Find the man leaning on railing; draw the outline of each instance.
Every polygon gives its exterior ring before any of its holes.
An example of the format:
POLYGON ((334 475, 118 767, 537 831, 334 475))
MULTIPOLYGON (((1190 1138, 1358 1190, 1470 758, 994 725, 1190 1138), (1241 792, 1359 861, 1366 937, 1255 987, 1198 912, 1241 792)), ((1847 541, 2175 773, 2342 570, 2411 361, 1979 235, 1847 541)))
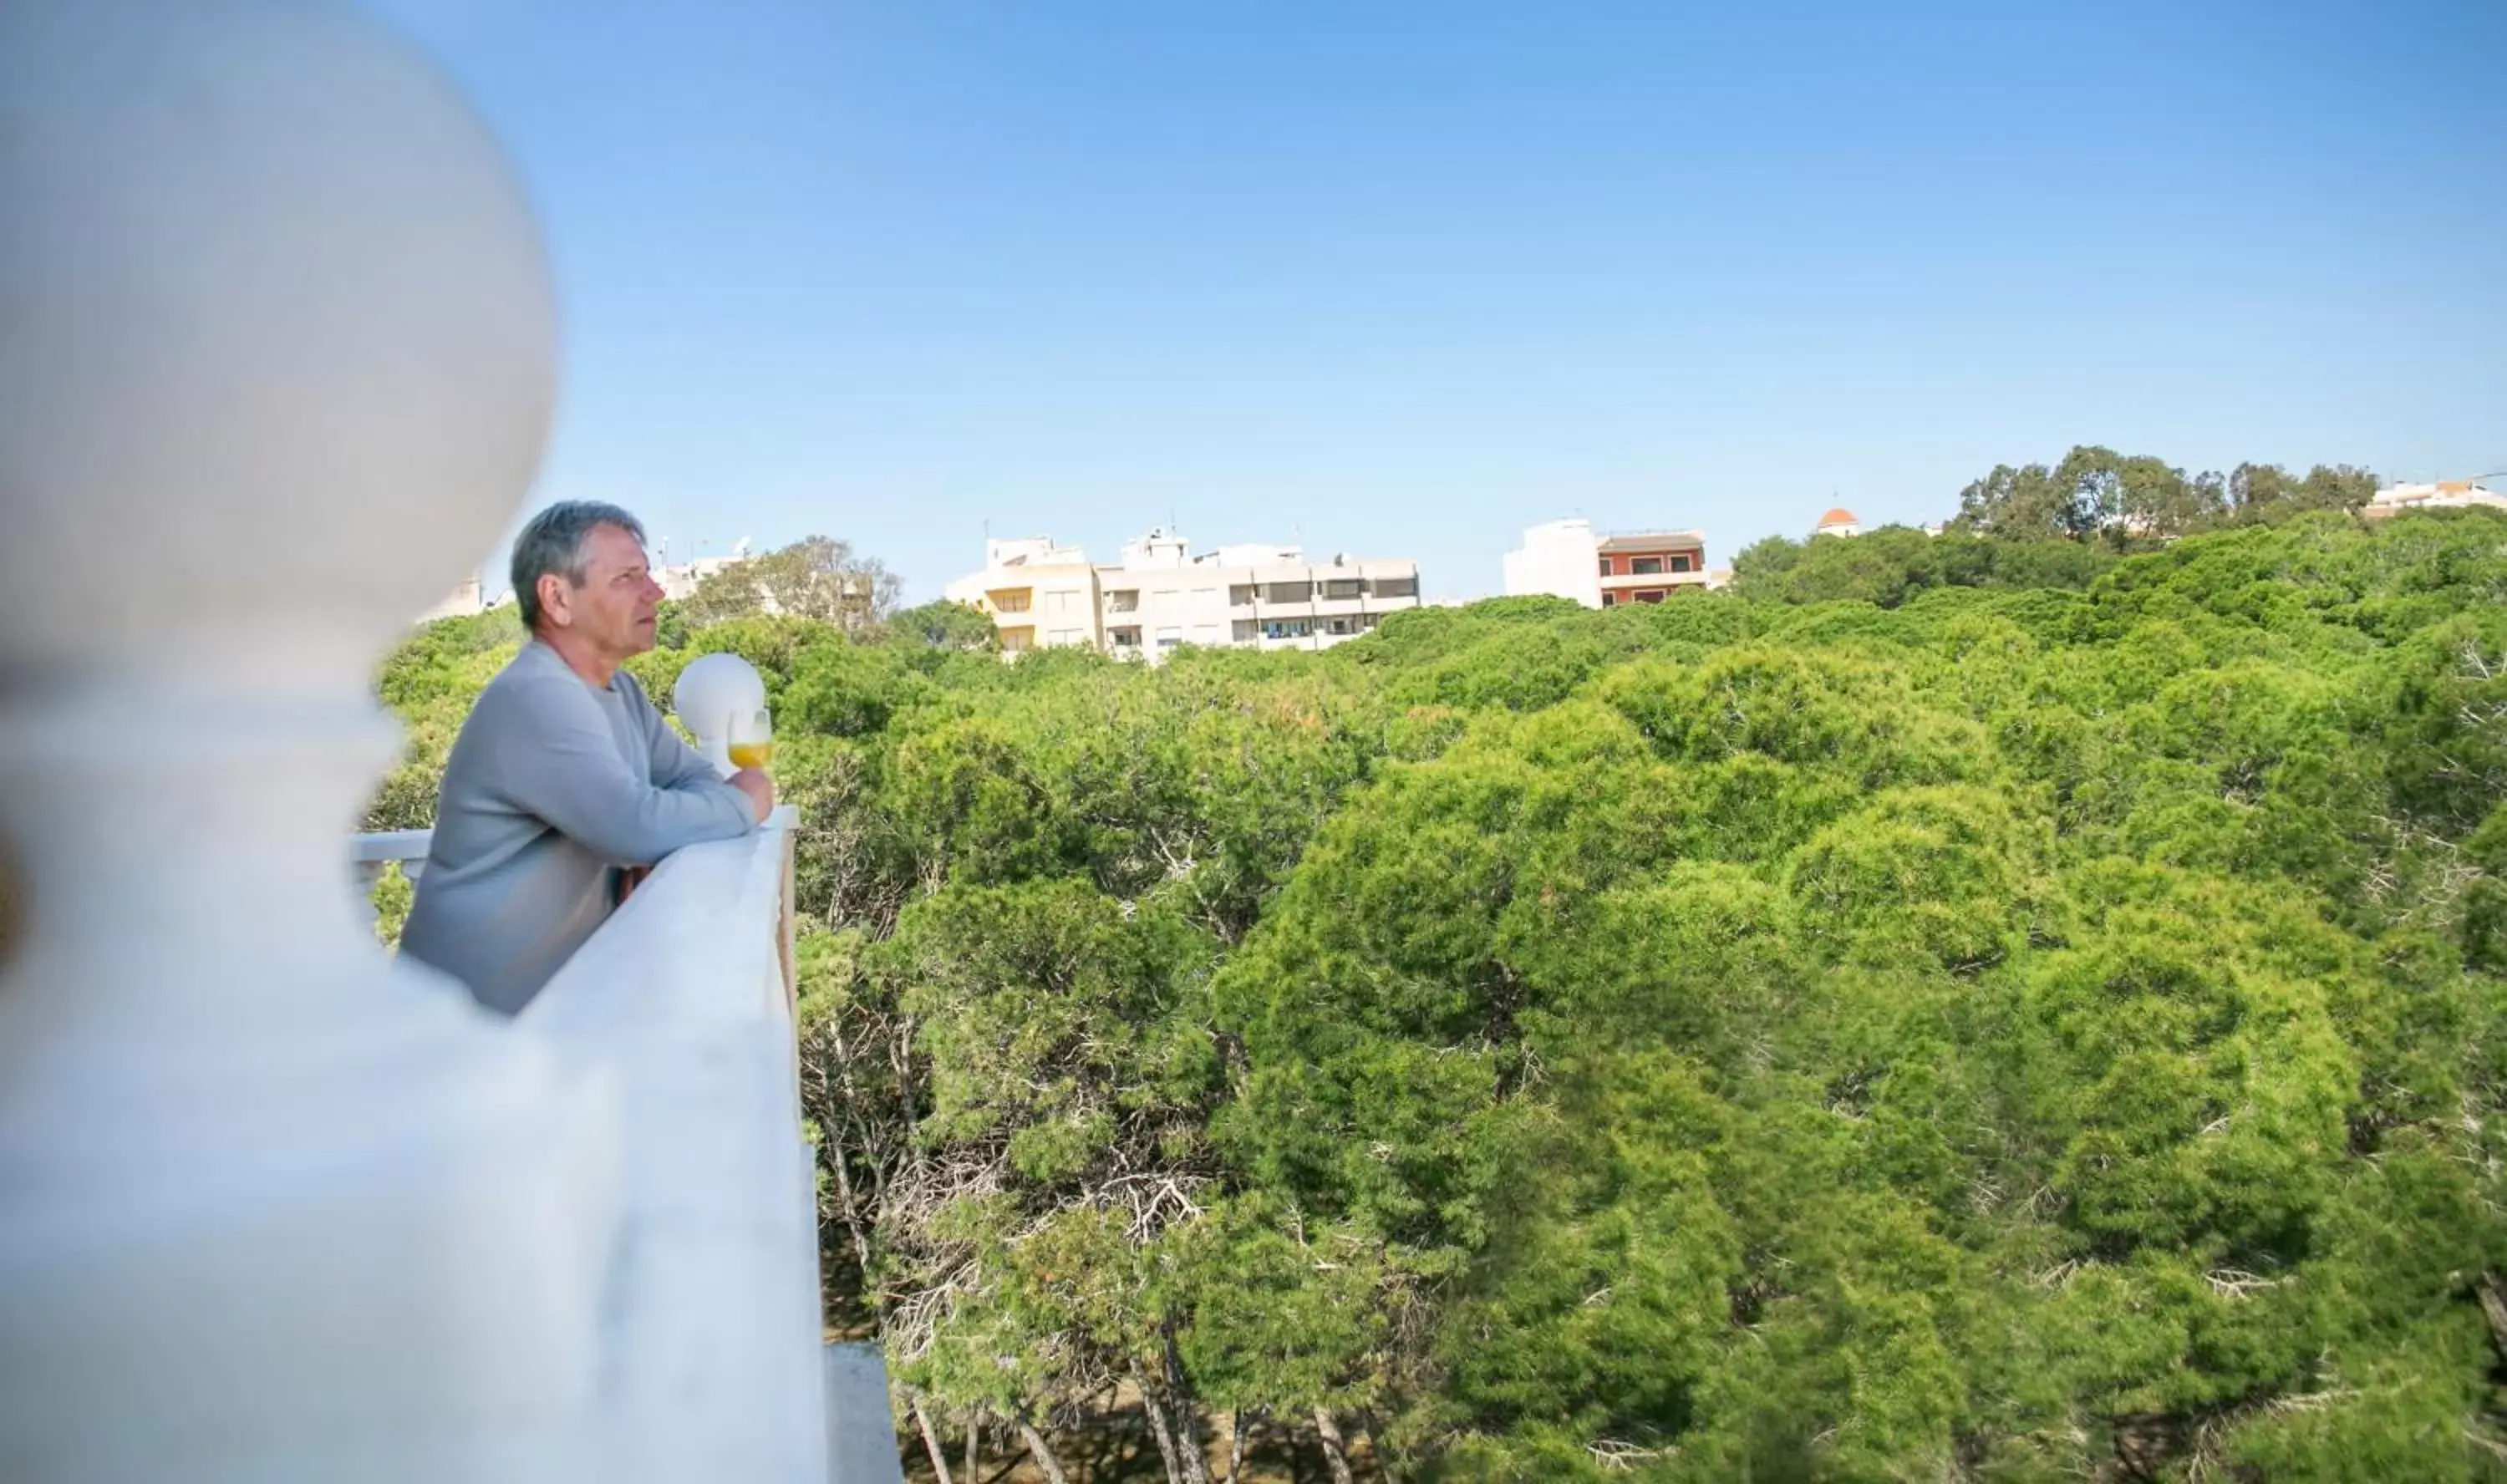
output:
POLYGON ((518 1013, 604 921, 645 868, 682 846, 743 834, 766 818, 773 807, 773 783, 760 770, 743 770, 727 779, 675 734, 622 663, 654 647, 660 589, 650 577, 640 523, 617 506, 577 500, 554 505, 534 516, 516 539, 510 573, 528 638, 518 657, 484 690, 448 757, 429 853, 401 940, 401 952, 460 979, 483 1005, 509 1015, 518 1013))

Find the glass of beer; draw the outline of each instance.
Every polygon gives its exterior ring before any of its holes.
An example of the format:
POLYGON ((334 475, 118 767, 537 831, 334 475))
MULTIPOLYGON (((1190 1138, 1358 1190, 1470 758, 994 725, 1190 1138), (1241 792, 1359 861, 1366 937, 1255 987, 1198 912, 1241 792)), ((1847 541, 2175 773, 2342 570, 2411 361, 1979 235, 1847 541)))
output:
POLYGON ((771 766, 775 748, 771 716, 766 708, 760 707, 752 712, 735 713, 730 726, 727 750, 730 761, 737 768, 766 770, 771 766))

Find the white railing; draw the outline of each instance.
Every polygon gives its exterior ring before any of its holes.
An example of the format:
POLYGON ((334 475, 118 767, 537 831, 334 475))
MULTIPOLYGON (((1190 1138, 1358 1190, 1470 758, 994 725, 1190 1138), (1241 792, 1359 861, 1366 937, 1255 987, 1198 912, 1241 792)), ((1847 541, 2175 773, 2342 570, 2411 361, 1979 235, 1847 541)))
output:
POLYGON ((820 1480, 827 1476, 814 1156, 801 1126, 793 1019, 791 880, 793 813, 787 808, 750 836, 691 847, 666 858, 518 1019, 518 1032, 537 1035, 567 1064, 615 1076, 624 1112, 623 1187, 617 1264, 601 1324, 598 1432, 601 1480, 820 1480))

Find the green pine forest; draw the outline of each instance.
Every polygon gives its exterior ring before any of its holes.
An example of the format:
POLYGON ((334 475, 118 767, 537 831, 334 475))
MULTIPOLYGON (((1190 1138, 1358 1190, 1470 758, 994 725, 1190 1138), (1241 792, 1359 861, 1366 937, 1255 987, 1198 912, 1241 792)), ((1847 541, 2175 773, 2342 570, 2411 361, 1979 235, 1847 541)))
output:
MULTIPOLYGON (((2196 476, 2092 450, 1971 485, 1951 528, 1750 547, 1730 590, 1597 612, 1544 598, 1415 611, 1323 655, 1183 650, 1155 670, 1055 650, 1001 664, 983 617, 950 607, 766 618, 720 594, 666 615, 663 646, 631 667, 657 697, 695 654, 736 650, 767 677, 785 798, 799 807, 804 1092, 818 1143, 830 1329, 880 1338, 899 1392, 900 1444, 924 1477, 1113 1478, 1103 1437, 1129 1437, 1132 1477, 1456 1480, 2507 1480, 2507 520, 2479 509, 2362 523, 2357 470, 2196 476)), ((367 827, 427 823, 437 770, 473 696, 515 649, 511 609, 419 630, 382 667, 379 689, 411 737, 367 827)))

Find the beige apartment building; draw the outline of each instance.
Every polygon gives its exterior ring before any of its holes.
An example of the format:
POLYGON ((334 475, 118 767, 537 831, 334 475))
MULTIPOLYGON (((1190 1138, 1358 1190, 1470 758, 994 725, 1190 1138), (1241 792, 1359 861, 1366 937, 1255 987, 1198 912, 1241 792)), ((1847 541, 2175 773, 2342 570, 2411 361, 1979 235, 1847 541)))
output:
POLYGON ((1124 546, 1118 564, 1093 565, 1080 548, 1062 546, 1049 537, 987 541, 985 569, 948 584, 944 596, 992 616, 1006 656, 1036 648, 1090 646, 1118 659, 1154 661, 1183 644, 1217 647, 1320 650, 1368 632, 1388 613, 1421 605, 1415 561, 1333 559, 1310 563, 1297 546, 1232 544, 1196 557, 1182 535, 1156 528, 1124 546))

